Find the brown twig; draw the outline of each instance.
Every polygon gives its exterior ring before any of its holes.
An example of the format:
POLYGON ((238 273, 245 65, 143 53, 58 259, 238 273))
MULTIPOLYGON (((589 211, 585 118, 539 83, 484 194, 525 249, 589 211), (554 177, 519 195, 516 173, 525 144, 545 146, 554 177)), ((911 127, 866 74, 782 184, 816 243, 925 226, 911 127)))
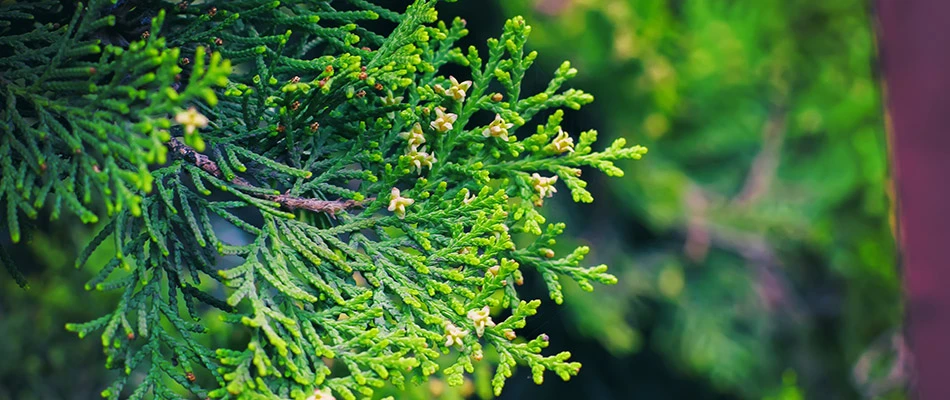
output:
POLYGON ((800 317, 798 300, 795 296, 787 279, 779 267, 781 263, 772 246, 762 235, 714 223, 708 219, 707 214, 712 194, 705 191, 695 183, 691 183, 685 199, 688 216, 682 230, 685 237, 684 246, 684 254, 695 262, 703 262, 711 248, 725 249, 741 256, 754 268, 756 286, 755 290, 766 308, 772 310, 783 308, 791 318, 796 320, 800 317))
POLYGON ((535 6, 536 10, 548 16, 556 16, 566 11, 572 5, 573 1, 571 0, 538 0, 535 6))
MULTIPOLYGON (((368 202, 372 202, 375 198, 368 198, 364 201, 348 200, 323 200, 297 197, 286 193, 278 195, 253 194, 257 197, 275 202, 288 209, 301 209, 327 213, 333 216, 337 213, 348 209, 362 207, 368 202)), ((176 138, 172 138, 168 143, 169 148, 175 156, 190 162, 199 168, 218 178, 224 178, 219 166, 208 157, 196 151, 176 138)), ((251 188, 257 188, 244 178, 235 176, 230 182, 236 185, 251 188)))
POLYGON ((769 116, 763 128, 763 143, 762 148, 754 160, 744 185, 740 192, 733 200, 737 205, 747 205, 753 203, 767 193, 770 187, 776 171, 780 157, 780 152, 786 129, 787 112, 782 107, 777 107, 769 116))
POLYGON ((695 184, 691 184, 685 196, 686 208, 687 208, 686 235, 684 246, 684 252, 691 259, 696 262, 700 262, 706 258, 710 245, 710 238, 708 225, 706 215, 706 210, 708 206, 708 201, 704 195, 702 189, 695 184))

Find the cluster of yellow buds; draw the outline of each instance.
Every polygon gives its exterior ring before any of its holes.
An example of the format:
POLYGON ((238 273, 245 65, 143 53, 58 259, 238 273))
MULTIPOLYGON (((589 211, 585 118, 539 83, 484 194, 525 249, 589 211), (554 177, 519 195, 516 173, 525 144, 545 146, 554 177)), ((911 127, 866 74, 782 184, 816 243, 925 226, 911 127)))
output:
POLYGON ((406 207, 414 204, 415 200, 406 197, 402 197, 399 189, 394 187, 391 191, 390 202, 388 207, 388 211, 396 213, 394 214, 401 219, 405 218, 406 212, 406 207))
POLYGON ((473 85, 471 80, 460 82, 454 77, 450 76, 451 85, 448 89, 444 89, 441 85, 436 84, 433 88, 437 93, 445 95, 452 98, 458 102, 463 102, 466 97, 466 91, 473 85))
POLYGON ((495 137, 499 138, 503 141, 507 142, 509 138, 508 135, 508 129, 512 128, 514 124, 506 122, 500 115, 496 114, 495 119, 489 124, 490 125, 481 132, 484 137, 495 137))
POLYGON ((554 185, 557 182, 558 176, 547 177, 543 177, 536 173, 531 174, 531 183, 533 187, 538 193, 540 198, 538 203, 542 202, 544 198, 552 197, 557 191, 554 185))

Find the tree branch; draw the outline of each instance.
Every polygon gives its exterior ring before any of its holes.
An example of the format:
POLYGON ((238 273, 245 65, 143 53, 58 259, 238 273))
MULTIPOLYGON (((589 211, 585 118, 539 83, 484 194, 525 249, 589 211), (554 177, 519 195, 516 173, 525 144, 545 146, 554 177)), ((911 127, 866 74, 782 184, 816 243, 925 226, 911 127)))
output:
POLYGON ((787 112, 781 107, 776 107, 770 114, 763 128, 763 142, 762 149, 753 162, 743 188, 733 201, 738 205, 747 205, 755 202, 769 191, 780 157, 780 152, 786 129, 787 112))
MULTIPOLYGON (((254 196, 278 203, 287 209, 303 209, 318 212, 328 213, 332 216, 339 212, 354 208, 363 207, 365 203, 375 200, 375 198, 369 198, 363 201, 349 200, 325 200, 297 197, 286 193, 279 195, 253 194, 254 196)), ((219 166, 214 161, 181 142, 178 138, 173 138, 166 144, 174 156, 187 161, 218 178, 224 178, 219 166)), ((229 181, 236 185, 255 189, 257 188, 244 178, 236 177, 229 181)))

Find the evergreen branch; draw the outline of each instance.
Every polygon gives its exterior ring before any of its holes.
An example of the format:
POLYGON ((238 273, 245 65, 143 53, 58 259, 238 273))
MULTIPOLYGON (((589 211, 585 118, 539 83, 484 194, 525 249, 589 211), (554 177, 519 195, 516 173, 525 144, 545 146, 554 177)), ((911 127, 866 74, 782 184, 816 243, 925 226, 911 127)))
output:
POLYGON ((522 268, 538 269, 556 302, 562 302, 560 278, 566 277, 591 291, 594 283, 616 283, 604 266, 583 267, 586 246, 555 259, 552 247, 565 225, 545 223, 543 200, 554 195, 559 177, 578 201, 593 201, 579 172, 584 165, 620 177, 615 161, 640 158, 647 149, 617 140, 604 151, 594 152, 595 131, 580 133, 577 142, 560 128, 563 107, 576 108, 593 100, 589 94, 560 87, 577 72, 565 62, 542 93, 524 94, 521 83, 537 54, 523 50, 530 29, 520 17, 507 22, 499 40, 489 40, 486 63, 474 48, 464 55, 455 43, 468 32, 462 19, 437 23, 436 0, 417 0, 403 13, 392 12, 366 0, 352 0, 340 11, 327 2, 262 0, 183 2, 175 6, 138 0, 100 1, 73 15, 67 28, 38 27, 34 35, 16 36, 36 57, 0 56, 0 65, 16 66, 1 78, 12 84, 0 94, 0 197, 11 237, 20 238, 20 212, 33 219, 48 196, 58 216, 60 203, 92 222, 98 194, 111 219, 76 261, 81 266, 102 243, 114 243, 115 253, 88 283, 88 290, 123 290, 121 300, 108 316, 68 327, 82 336, 99 329, 109 366, 126 370, 102 395, 119 399, 133 369, 144 375, 128 390, 132 397, 260 398, 371 397, 411 381, 441 377, 458 386, 480 361, 498 366, 491 388, 498 394, 518 364, 527 364, 538 384, 548 370, 567 380, 580 370, 567 352, 545 356, 546 334, 525 343, 513 339, 541 302, 521 298, 522 268), (228 329, 244 331, 242 349, 205 347, 206 315, 213 308, 228 329), (519 140, 518 131, 546 109, 558 109, 533 134, 519 140), (439 75, 449 62, 470 66, 471 80, 439 75), (380 18, 399 23, 388 36, 371 31, 366 21, 380 18), (471 117, 484 110, 498 115, 489 126, 475 126, 471 117), (509 228, 534 234, 517 249, 509 228), (241 258, 237 266, 223 266, 221 255, 241 258), (511 311, 511 317, 495 325, 491 317, 511 311), (486 349, 501 359, 484 361, 486 349), (502 87, 504 94, 487 92, 491 86, 502 87), (248 241, 235 244, 234 230, 248 241), (226 196, 211 196, 215 187, 226 196))

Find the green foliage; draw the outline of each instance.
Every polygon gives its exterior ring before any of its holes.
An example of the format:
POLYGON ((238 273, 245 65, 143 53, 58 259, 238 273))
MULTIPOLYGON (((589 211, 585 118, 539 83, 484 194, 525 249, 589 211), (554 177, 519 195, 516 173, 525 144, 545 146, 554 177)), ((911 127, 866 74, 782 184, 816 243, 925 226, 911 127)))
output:
POLYGON ((66 325, 81 337, 99 332, 108 367, 119 370, 118 379, 101 393, 105 398, 179 398, 184 391, 201 398, 368 398, 438 376, 454 386, 490 361, 497 366, 489 386, 497 396, 517 365, 526 365, 539 385, 549 370, 566 381, 581 368, 566 352, 544 356, 548 335, 520 339, 516 333, 537 310, 541 301, 521 299, 517 288, 526 278, 522 268, 537 270, 557 304, 563 301, 561 276, 577 282, 583 290, 617 282, 604 266, 582 267, 586 246, 557 257, 552 249, 565 224, 547 222, 541 207, 560 179, 578 202, 592 202, 579 168, 590 167, 620 177, 615 161, 640 158, 647 150, 618 139, 601 152, 592 151, 597 132, 583 132, 575 140, 561 129, 562 107, 577 108, 592 101, 591 95, 561 86, 578 72, 565 62, 543 92, 525 95, 520 84, 538 54, 523 50, 530 29, 520 17, 507 22, 499 39, 489 40, 486 53, 454 45, 467 31, 463 21, 439 22, 433 0, 416 0, 403 14, 363 1, 212 1, 175 3, 133 1, 95 1, 64 10, 55 2, 5 3, 0 10, 0 44, 16 51, 1 53, 3 95, 0 194, 11 239, 19 242, 21 226, 45 206, 55 220, 64 206, 88 224, 109 217, 74 264, 81 268, 100 247, 112 252, 85 288, 119 295, 115 310, 92 321, 66 325), (439 74, 448 64, 470 71, 471 81, 439 74), (210 328, 233 333, 228 344, 209 338, 210 328), (520 128, 540 119, 543 123, 519 140, 520 128), (516 246, 508 229, 524 233, 527 245, 516 246))
POLYGON ((797 377, 795 373, 787 370, 782 377, 782 384, 781 389, 777 391, 774 395, 764 397, 763 400, 801 400, 805 398, 801 390, 797 387, 796 382, 797 377))
POLYGON ((7 55, 0 60, 5 70, 2 74, 3 130, 4 139, 0 151, 4 174, 0 197, 4 204, 8 231, 14 243, 20 240, 20 213, 34 219, 45 204, 52 203, 53 219, 58 218, 63 205, 87 223, 98 222, 98 216, 87 207, 96 194, 103 200, 110 216, 127 209, 135 216, 141 215, 141 194, 151 192, 153 179, 148 165, 166 163, 164 142, 169 140, 170 115, 183 105, 201 98, 213 105, 217 101, 212 87, 225 85, 231 66, 216 53, 207 61, 198 54, 188 82, 177 91, 171 87, 180 72, 180 49, 166 47, 165 38, 159 36, 164 17, 162 12, 152 22, 155 39, 133 42, 124 48, 94 39, 96 32, 117 26, 117 16, 96 10, 107 6, 100 2, 78 9, 68 24, 36 24, 32 30, 19 31, 37 14, 55 12, 59 2, 47 1, 8 5, 0 17, 8 26, 0 42, 7 55))
MULTIPOLYGON (((62 328, 64 321, 91 319, 113 309, 118 297, 114 292, 90 298, 77 283, 89 278, 92 271, 74 269, 72 258, 89 230, 88 226, 74 224, 58 227, 55 232, 47 232, 42 229, 30 231, 29 240, 24 240, 11 255, 27 276, 30 285, 27 290, 21 290, 13 279, 0 279, 0 335, 5 338, 0 345, 0 390, 0 399, 34 400, 88 398, 96 398, 111 374, 101 367, 101 346, 94 341, 78 341, 74 334, 62 328)), ((111 250, 94 254, 93 262, 105 262, 110 256, 111 250)))
MULTIPOLYGON (((853 365, 874 339, 900 322, 901 308, 896 263, 883 116, 874 73, 872 19, 864 1, 785 1, 681 2, 658 0, 598 0, 579 2, 533 1, 500 1, 509 12, 528 15, 536 29, 532 44, 549 56, 573 58, 583 72, 577 84, 598 96, 600 111, 596 116, 609 133, 636 139, 652 149, 650 166, 609 187, 623 201, 607 218, 616 222, 618 213, 629 217, 627 226, 645 226, 651 242, 632 245, 629 239, 617 239, 626 254, 611 262, 637 266, 616 272, 629 290, 610 291, 615 307, 599 308, 597 313, 615 313, 598 320, 631 320, 648 309, 635 299, 659 299, 662 308, 650 343, 686 370, 704 375, 722 390, 757 399, 768 393, 786 367, 795 369, 806 392, 841 398, 857 395, 850 378, 853 365)), ((637 336, 608 324, 588 324, 584 331, 603 338, 610 349, 636 349, 637 336)), ((590 317, 590 305, 578 301, 571 306, 580 321, 590 317)), ((617 237, 611 232, 598 237, 617 237)))

